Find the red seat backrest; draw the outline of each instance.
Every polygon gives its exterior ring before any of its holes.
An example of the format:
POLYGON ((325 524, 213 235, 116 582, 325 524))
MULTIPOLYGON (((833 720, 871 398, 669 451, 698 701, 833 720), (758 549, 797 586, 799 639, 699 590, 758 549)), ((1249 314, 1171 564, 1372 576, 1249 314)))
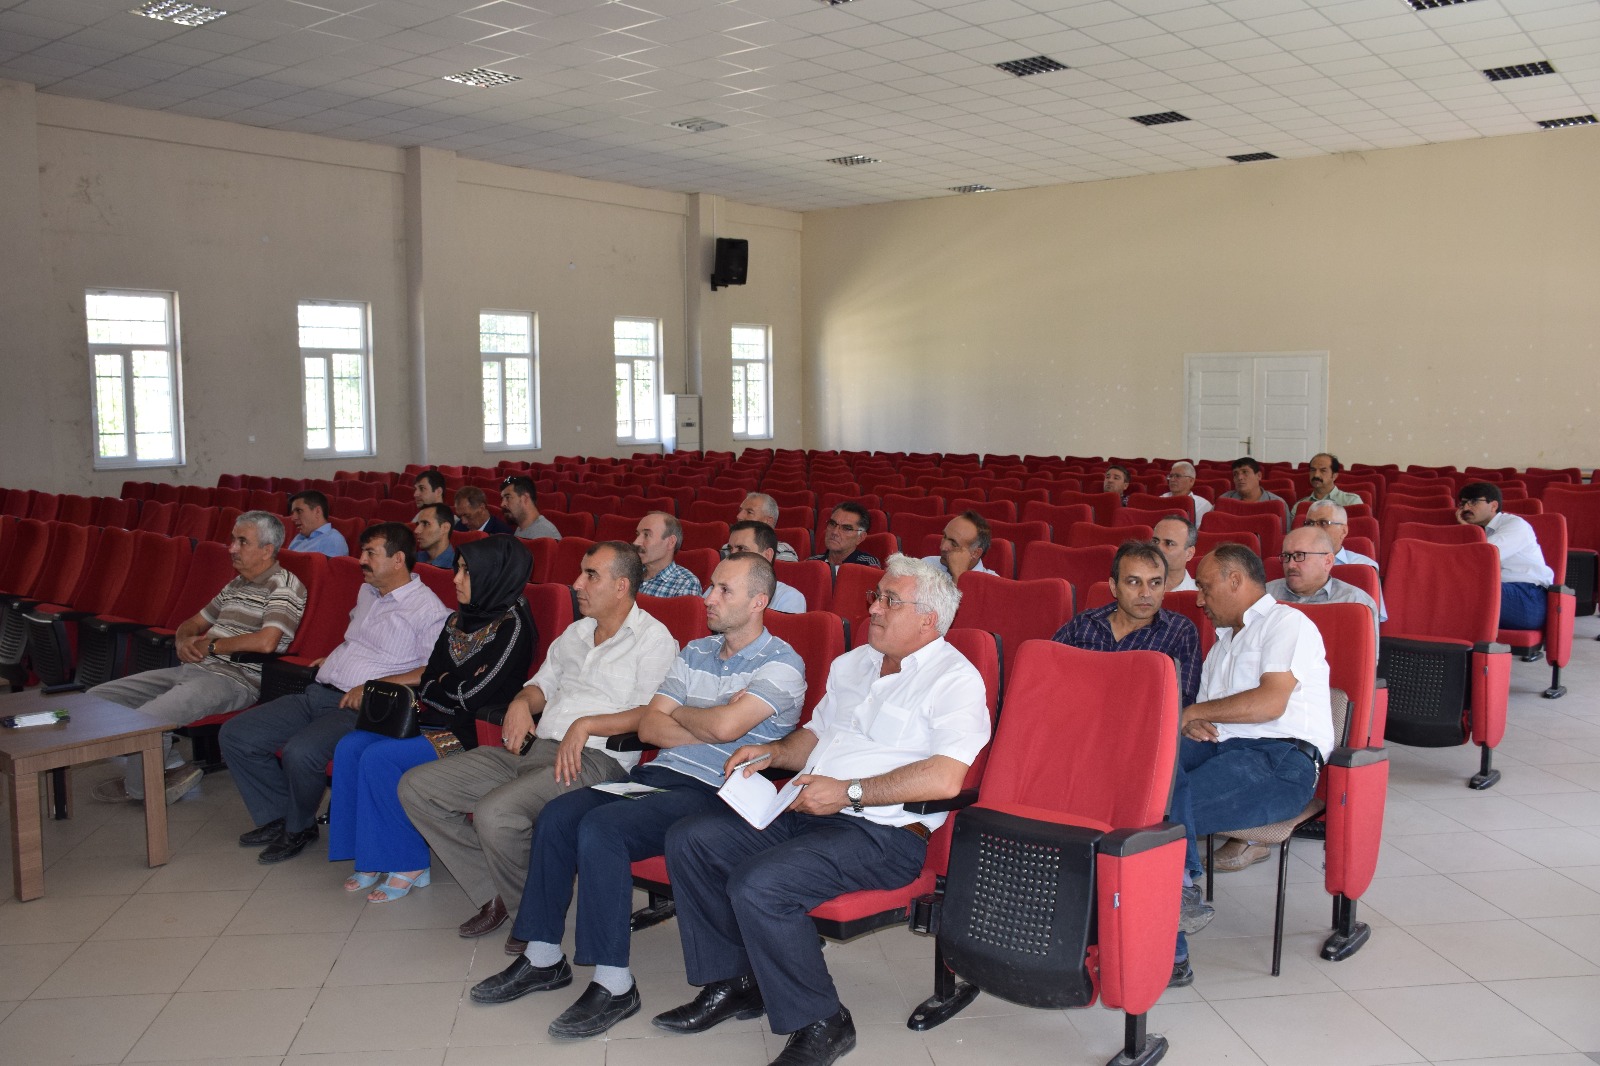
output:
POLYGON ((638 606, 663 623, 672 634, 681 648, 693 640, 710 635, 710 631, 706 623, 706 610, 704 601, 698 596, 659 597, 641 594, 637 599, 638 606))
POLYGON ((1095 545, 1109 545, 1114 548, 1129 540, 1150 541, 1153 537, 1153 528, 1148 525, 1104 525, 1092 523, 1076 523, 1068 529, 1066 544, 1071 547, 1085 547, 1095 545))
POLYGON ((1201 528, 1207 532, 1234 533, 1250 532, 1255 534, 1261 545, 1261 555, 1275 555, 1280 553, 1284 534, 1282 519, 1267 514, 1249 515, 1238 515, 1212 510, 1201 521, 1201 528))
POLYGON ((1384 591, 1388 620, 1381 627, 1385 635, 1458 640, 1476 644, 1493 642, 1497 636, 1501 594, 1498 550, 1489 544, 1438 544, 1405 538, 1394 543, 1389 563, 1384 570, 1384 591))
POLYGON ((1033 639, 1048 639, 1073 616, 1073 589, 1064 578, 1041 578, 1022 581, 968 571, 957 581, 963 597, 955 622, 965 628, 977 628, 995 633, 1001 640, 1003 659, 1008 671, 1022 642, 1033 639))
POLYGON ((674 558, 675 563, 683 566, 696 576, 703 588, 710 585, 713 572, 721 559, 720 551, 707 547, 699 547, 679 551, 674 558))
POLYGON ((808 611, 831 611, 833 592, 833 574, 826 562, 802 559, 796 562, 777 561, 774 566, 778 580, 794 588, 805 598, 808 611))
POLYGON ((1551 484, 1546 488, 1543 498, 1547 513, 1561 514, 1566 520, 1569 549, 1600 551, 1600 491, 1592 487, 1558 484, 1551 484))
POLYGON ((1112 517, 1112 524, 1117 526, 1138 525, 1146 525, 1152 527, 1175 512, 1171 509, 1159 509, 1130 507, 1116 507, 1112 517))
POLYGON ((176 513, 170 531, 171 535, 188 537, 195 540, 210 540, 216 522, 217 508, 191 503, 182 503, 177 506, 176 513))
POLYGON ((1105 525, 1111 524, 1113 514, 1116 508, 1123 505, 1117 493, 1101 492, 1088 493, 1068 489, 1052 490, 1051 502, 1056 505, 1087 504, 1092 508, 1095 522, 1105 525))
POLYGON ((134 533, 120 528, 108 528, 101 531, 91 556, 87 559, 77 584, 67 605, 76 610, 98 615, 108 612, 117 599, 127 578, 134 554, 134 533))
POLYGON ((1111 564, 1118 545, 1097 544, 1072 547, 1035 541, 1022 551, 1018 577, 1022 580, 1033 580, 1049 577, 1066 579, 1074 588, 1076 602, 1081 603, 1084 595, 1094 582, 1108 580, 1111 564))
POLYGON ((282 551, 279 555, 280 563, 306 585, 307 597, 305 610, 288 652, 308 660, 326 656, 342 642, 362 579, 359 561, 349 556, 329 557, 316 553, 282 551))
POLYGON ((825 694, 828 675, 832 662, 848 650, 843 619, 828 610, 811 610, 803 614, 788 614, 772 611, 765 612, 765 626, 776 636, 790 645, 804 661, 806 674, 806 691, 799 724, 808 722, 816 705, 825 694))
POLYGON ((729 533, 729 523, 720 519, 706 522, 679 521, 684 533, 679 549, 707 549, 717 552, 727 544, 729 533))
POLYGON ((0 565, 0 595, 28 596, 42 573, 51 538, 51 529, 44 521, 22 518, 11 524, 6 535, 4 561, 0 565))
MULTIPOLYGON (((203 541, 194 544, 187 571, 182 584, 170 599, 163 618, 155 623, 167 629, 175 629, 183 622, 196 616, 236 574, 227 547, 214 542, 203 541)), ((171 538, 187 549, 189 545, 187 538, 171 538)))
POLYGON ((1170 657, 1156 652, 1093 653, 1049 641, 1031 640, 1018 649, 1008 670, 1003 712, 997 724, 978 804, 995 809, 1044 808, 1066 813, 1071 821, 1092 827, 1147 826, 1161 822, 1168 803, 1177 747, 1180 698, 1175 667, 1170 657))
POLYGON ((847 563, 841 565, 834 577, 832 596, 829 609, 846 621, 850 627, 847 636, 853 647, 865 640, 865 628, 869 606, 866 600, 866 592, 876 589, 885 571, 881 568, 865 566, 860 564, 847 563))
POLYGON ((897 535, 905 545, 921 545, 927 535, 941 536, 945 527, 954 516, 942 512, 932 515, 909 512, 901 512, 890 515, 890 531, 897 535))
POLYGON ((1374 722, 1377 643, 1372 612, 1359 603, 1323 603, 1319 604, 1289 604, 1313 620, 1322 636, 1328 665, 1330 687, 1342 689, 1350 699, 1345 736, 1336 738, 1337 745, 1363 748, 1382 743, 1382 722, 1374 722))
POLYGON ((570 586, 578 577, 581 572, 583 558, 598 541, 575 537, 563 537, 556 545, 548 568, 547 581, 570 586))
POLYGON ((104 614, 133 621, 146 626, 158 625, 163 622, 191 567, 194 551, 189 541, 147 532, 135 532, 133 557, 129 565, 128 577, 116 600, 104 614))
MULTIPOLYGON (((596 523, 595 516, 587 511, 564 512, 541 509, 541 515, 547 518, 563 537, 570 536, 593 538, 596 532, 596 523)), ((627 539, 632 540, 631 530, 627 539)))
POLYGON ((1475 525, 1458 523, 1450 525, 1445 525, 1426 522, 1407 521, 1396 524, 1394 535, 1394 539, 1419 539, 1434 543, 1455 544, 1486 543, 1486 535, 1483 529, 1475 525))
POLYGON ((417 563, 412 570, 434 594, 442 602, 454 610, 459 603, 453 583, 454 568, 443 568, 427 563, 417 563))
POLYGON ((551 643, 578 618, 574 594, 570 586, 547 582, 526 584, 524 594, 537 634, 529 677, 536 672, 543 663, 551 643))
MULTIPOLYGON (((1011 541, 1000 538, 993 538, 989 547, 982 559, 983 565, 999 576, 1013 578, 1017 576, 1016 559, 1016 549, 1011 541)), ((924 534, 919 542, 906 542, 906 554, 919 558, 938 555, 943 534, 924 534)))
POLYGON ((45 604, 66 605, 74 593, 102 532, 98 528, 51 521, 49 546, 42 564, 41 574, 31 593, 31 597, 45 604))

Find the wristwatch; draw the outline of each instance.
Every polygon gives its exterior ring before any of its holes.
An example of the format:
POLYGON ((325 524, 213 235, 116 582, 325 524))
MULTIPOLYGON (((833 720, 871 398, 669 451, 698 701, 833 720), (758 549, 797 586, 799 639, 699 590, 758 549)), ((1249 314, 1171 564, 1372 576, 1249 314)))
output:
POLYGON ((213 638, 209 642, 207 646, 207 656, 216 656, 216 648, 217 640, 213 638))
POLYGON ((846 795, 849 800, 853 812, 858 815, 862 814, 864 810, 862 802, 864 790, 860 779, 852 779, 846 790, 846 795))

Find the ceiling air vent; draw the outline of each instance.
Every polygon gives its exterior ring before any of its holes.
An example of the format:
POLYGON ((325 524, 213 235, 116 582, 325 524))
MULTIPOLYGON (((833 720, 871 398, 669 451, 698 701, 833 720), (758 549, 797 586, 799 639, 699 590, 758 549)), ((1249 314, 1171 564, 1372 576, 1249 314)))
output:
POLYGON ((1241 163, 1269 160, 1279 158, 1275 154, 1268 152, 1257 152, 1227 156, 1230 160, 1241 163))
POLYGON ((689 118, 670 122, 670 126, 688 131, 697 133, 726 128, 727 124, 704 118, 689 118))
POLYGON ((1019 77, 1024 77, 1069 69, 1066 65, 1043 55, 1008 61, 993 64, 999 69, 1019 77))
POLYGON ((1472 0, 1406 0, 1407 4, 1415 11, 1421 11, 1452 6, 1469 2, 1472 0))
POLYGON ((1597 117, 1591 113, 1586 115, 1574 116, 1558 119, 1540 120, 1538 124, 1542 129, 1555 129, 1576 126, 1597 124, 1597 117))
POLYGON ((1132 117, 1132 121, 1148 126, 1190 121, 1189 117, 1174 111, 1151 114, 1132 117))
POLYGON ((964 194, 969 194, 995 191, 995 188, 982 184, 970 184, 955 187, 951 187, 949 191, 964 194))
POLYGON ((176 0, 153 0, 129 11, 129 13, 186 27, 197 27, 226 16, 227 11, 176 0))
POLYGON ((518 76, 486 68, 475 68, 460 73, 444 76, 442 80, 475 87, 492 87, 505 85, 522 79, 518 76))
POLYGON ((1555 73, 1553 66, 1547 61, 1541 60, 1533 63, 1512 65, 1498 68, 1485 69, 1483 73, 1489 80, 1494 82, 1546 75, 1555 73))
POLYGON ((849 155, 827 159, 827 162, 843 166, 854 166, 882 162, 879 159, 864 155, 849 155))

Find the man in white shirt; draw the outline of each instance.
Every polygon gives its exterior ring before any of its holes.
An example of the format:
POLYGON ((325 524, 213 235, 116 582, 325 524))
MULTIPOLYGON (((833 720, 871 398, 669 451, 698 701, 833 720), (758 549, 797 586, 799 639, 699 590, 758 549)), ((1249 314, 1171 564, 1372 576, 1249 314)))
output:
MULTIPOLYGON (((1195 879, 1201 868, 1196 839, 1206 834, 1269 824, 1297 815, 1313 794, 1321 766, 1334 746, 1327 663, 1319 630, 1305 615, 1266 594, 1262 561, 1246 547, 1224 543, 1203 559, 1196 574, 1200 604, 1219 635, 1203 666, 1198 701, 1182 711, 1180 722, 1179 772, 1175 776, 1171 817, 1186 826, 1188 838, 1184 895, 1187 910, 1201 895, 1195 879)), ((1179 936, 1172 983, 1185 986, 1194 980, 1183 933, 1179 936)))
POLYGON ((1196 525, 1185 515, 1175 514, 1157 522, 1153 529, 1153 542, 1167 560, 1166 592, 1194 591, 1197 586, 1186 568, 1195 553, 1198 533, 1196 525))
POLYGON ((988 521, 976 511, 968 510, 950 519, 943 532, 938 555, 925 557, 921 561, 941 568, 957 581, 964 572, 994 573, 984 565, 982 559, 991 544, 991 531, 988 521))
POLYGON ((1488 542, 1499 549, 1502 587, 1500 629, 1538 630, 1543 628, 1546 615, 1546 590, 1554 581, 1554 573, 1546 563, 1532 526, 1519 516, 1501 513, 1502 494, 1498 486, 1484 481, 1465 485, 1459 490, 1457 519, 1460 523, 1477 525, 1485 530, 1488 542))
MULTIPOLYGON (((730 529, 726 555, 731 558, 740 554, 753 553, 761 556, 771 563, 775 561, 778 542, 773 528, 765 523, 755 520, 743 520, 734 524, 730 529)), ((767 609, 783 613, 804 613, 808 610, 805 596, 795 588, 777 580, 776 588, 767 609)))
POLYGON ((1211 502, 1192 492, 1196 477, 1196 468, 1188 461, 1179 461, 1174 463, 1167 477, 1168 492, 1164 493, 1163 497, 1191 497, 1193 501, 1195 522, 1199 523, 1213 507, 1211 502))
MULTIPOLYGON (((488 935, 508 919, 506 901, 519 902, 525 885, 532 827, 546 802, 564 792, 602 782, 623 780, 639 754, 606 751, 603 737, 592 737, 582 750, 580 768, 564 781, 556 780, 556 760, 568 728, 581 716, 614 713, 647 704, 680 649, 666 627, 635 604, 644 569, 637 551, 623 542, 606 541, 589 548, 574 586, 581 616, 551 644, 544 662, 507 710, 502 725, 502 748, 483 745, 463 754, 414 767, 402 777, 397 792, 407 815, 479 910, 457 929, 464 938, 488 935)), ((519 955, 525 946, 508 940, 507 953, 519 955)))
POLYGON ((981 676, 944 638, 961 597, 948 575, 919 560, 893 555, 870 608, 868 642, 833 662, 825 694, 809 723, 776 743, 741 747, 728 759, 727 769, 756 758, 761 766, 802 772, 795 780, 805 786, 792 806, 761 831, 729 811, 686 818, 668 833, 666 854, 677 904, 688 981, 703 988, 694 1001, 654 1018, 656 1026, 680 1033, 699 1033, 731 1017, 752 1017, 764 1007, 773 1032, 791 1034, 780 1062, 823 1066, 855 1047, 855 1030, 848 1010, 841 1005, 807 911, 844 892, 906 886, 923 868, 927 837, 947 816, 912 814, 903 804, 955 795, 972 761, 988 741, 990 726, 981 676))

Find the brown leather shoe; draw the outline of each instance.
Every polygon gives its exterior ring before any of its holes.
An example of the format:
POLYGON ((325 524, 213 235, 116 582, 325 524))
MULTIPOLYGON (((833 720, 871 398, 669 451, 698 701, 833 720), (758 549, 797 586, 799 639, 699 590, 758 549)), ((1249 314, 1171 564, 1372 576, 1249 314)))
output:
POLYGON ((527 950, 528 942, 524 940, 517 939, 513 933, 507 936, 504 946, 504 951, 507 956, 520 956, 527 950))
POLYGON ((508 919, 508 913, 501 898, 497 896, 480 908, 476 914, 458 927, 458 934, 464 938, 474 938, 483 936, 499 928, 508 919))

